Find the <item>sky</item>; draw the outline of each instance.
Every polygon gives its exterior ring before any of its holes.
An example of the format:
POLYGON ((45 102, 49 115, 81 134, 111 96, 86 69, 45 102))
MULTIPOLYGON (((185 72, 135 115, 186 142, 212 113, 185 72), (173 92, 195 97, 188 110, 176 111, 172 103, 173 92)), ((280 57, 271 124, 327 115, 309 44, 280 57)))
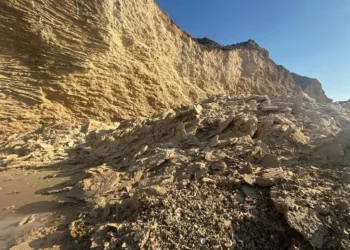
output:
POLYGON ((224 45, 233 44, 251 39, 255 40, 260 46, 269 50, 270 56, 277 64, 282 65, 289 70, 298 74, 318 79, 322 84, 327 95, 336 101, 350 99, 350 0, 270 0, 266 1, 258 0, 155 0, 158 4, 177 24, 183 30, 189 33, 194 37, 208 37, 224 45))

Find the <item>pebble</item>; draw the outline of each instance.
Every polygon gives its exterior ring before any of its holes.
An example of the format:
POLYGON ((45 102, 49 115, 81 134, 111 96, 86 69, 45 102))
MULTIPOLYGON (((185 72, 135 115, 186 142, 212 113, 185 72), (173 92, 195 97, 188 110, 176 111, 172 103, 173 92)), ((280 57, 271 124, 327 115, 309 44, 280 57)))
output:
POLYGON ((210 178, 205 177, 200 180, 204 183, 209 183, 213 184, 217 182, 216 181, 210 178))
POLYGON ((223 171, 227 169, 227 164, 223 161, 220 161, 213 163, 210 168, 215 171, 223 171))
POLYGON ((244 167, 243 165, 243 168, 238 171, 240 174, 253 174, 253 171, 252 164, 248 162, 244 167))

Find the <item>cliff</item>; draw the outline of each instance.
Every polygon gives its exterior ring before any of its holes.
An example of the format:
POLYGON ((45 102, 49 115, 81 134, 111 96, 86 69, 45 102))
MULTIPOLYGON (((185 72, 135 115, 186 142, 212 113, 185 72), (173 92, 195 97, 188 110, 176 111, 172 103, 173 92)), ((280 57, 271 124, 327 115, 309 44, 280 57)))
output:
POLYGON ((326 96, 321 84, 317 79, 313 79, 305 76, 301 76, 294 73, 292 73, 293 78, 296 84, 298 84, 302 89, 305 93, 319 101, 326 102, 332 102, 332 99, 330 99, 326 96))
MULTIPOLYGON (((25 0, 0 0, 0 98, 0 130, 2 134, 12 133, 60 120, 75 122, 90 118, 106 121, 114 121, 124 118, 136 116, 147 116, 180 104, 189 104, 214 94, 243 94, 247 93, 266 94, 273 96, 291 94, 300 91, 300 85, 296 83, 295 76, 281 66, 277 66, 269 57, 267 51, 261 48, 253 41, 230 46, 222 46, 205 39, 195 39, 183 31, 151 0, 108 0, 94 1, 64 0, 60 1, 48 0, 29 1, 25 0)), ((303 90, 320 101, 328 101, 319 84, 313 84, 303 90)))

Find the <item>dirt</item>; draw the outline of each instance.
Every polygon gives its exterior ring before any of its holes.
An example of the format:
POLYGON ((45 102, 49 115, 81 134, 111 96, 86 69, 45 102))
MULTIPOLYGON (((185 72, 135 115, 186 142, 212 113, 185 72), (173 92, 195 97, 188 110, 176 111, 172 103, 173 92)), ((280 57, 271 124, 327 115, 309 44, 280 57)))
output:
MULTIPOLYGON (((23 236, 35 231, 40 228, 44 228, 61 227, 77 216, 77 213, 74 207, 56 201, 56 196, 48 194, 52 191, 65 186, 65 184, 71 180, 71 176, 65 175, 61 172, 54 169, 39 169, 37 170, 17 168, 6 171, 0 172, 0 181, 1 185, 0 196, 0 250, 7 250, 17 242, 23 236)), ((25 247, 14 249, 37 249, 38 243, 33 243, 25 247)), ((32 237, 37 237, 43 234, 42 232, 32 233, 32 237)), ((62 238, 55 241, 59 242, 62 238)))

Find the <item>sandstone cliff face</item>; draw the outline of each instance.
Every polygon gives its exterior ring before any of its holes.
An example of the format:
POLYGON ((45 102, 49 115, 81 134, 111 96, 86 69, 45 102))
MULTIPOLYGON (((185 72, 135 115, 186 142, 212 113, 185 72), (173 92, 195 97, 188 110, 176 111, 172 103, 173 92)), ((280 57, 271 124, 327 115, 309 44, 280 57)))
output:
POLYGON ((313 79, 305 76, 301 76, 294 73, 292 73, 293 78, 296 84, 298 84, 302 89, 302 90, 310 96, 319 101, 326 102, 331 102, 333 101, 326 96, 324 91, 323 91, 321 83, 316 79, 313 79))
MULTIPOLYGON (((300 87, 288 70, 275 64, 268 56, 267 51, 260 48, 253 42, 227 47, 208 47, 181 30, 158 7, 153 0, 106 0, 96 1, 64 0, 60 1, 50 0, 0 0, 0 96, 0 130, 4 134, 59 120, 75 121, 80 119, 93 118, 107 121, 139 115, 143 116, 181 104, 188 104, 211 95, 222 93, 230 94, 253 93, 276 95, 283 95, 300 91, 300 87)), ((315 83, 306 88, 306 92, 320 101, 328 100, 323 93, 321 87, 315 83)))

